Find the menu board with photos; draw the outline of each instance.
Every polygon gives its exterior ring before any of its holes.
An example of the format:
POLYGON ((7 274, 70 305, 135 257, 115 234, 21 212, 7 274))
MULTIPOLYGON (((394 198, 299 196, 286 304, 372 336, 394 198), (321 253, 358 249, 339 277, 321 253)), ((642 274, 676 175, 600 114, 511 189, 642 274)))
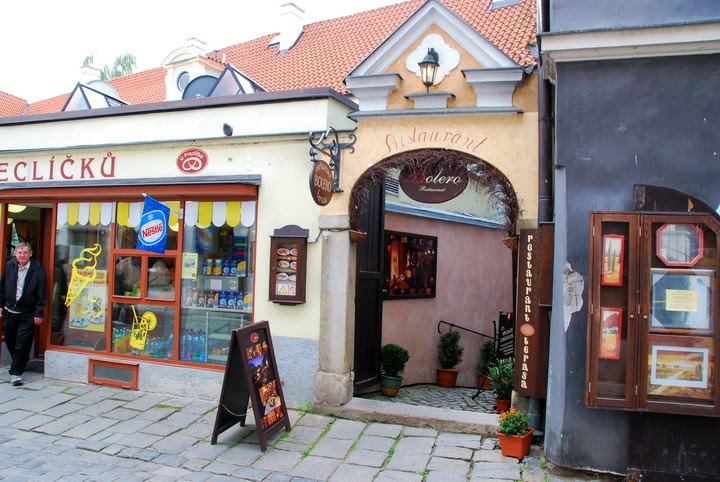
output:
POLYGON ((269 300, 273 302, 284 304, 297 304, 305 302, 305 285, 307 238, 309 231, 294 225, 288 226, 275 230, 271 243, 270 264, 270 277, 269 300))
POLYGON ((215 445, 219 434, 238 423, 244 427, 249 401, 252 405, 256 428, 262 452, 267 449, 267 439, 284 426, 287 432, 291 427, 279 377, 268 322, 262 321, 233 331, 231 339, 227 365, 211 443, 215 445))

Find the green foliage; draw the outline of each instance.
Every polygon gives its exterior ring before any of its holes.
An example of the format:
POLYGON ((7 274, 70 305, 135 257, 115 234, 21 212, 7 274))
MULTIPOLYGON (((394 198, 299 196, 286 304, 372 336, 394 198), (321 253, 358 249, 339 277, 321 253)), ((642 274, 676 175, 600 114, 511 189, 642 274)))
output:
POLYGON ((398 376, 399 373, 403 371, 410 357, 409 352, 404 348, 396 344, 390 343, 381 347, 380 356, 380 360, 381 368, 384 374, 390 376, 398 376))
POLYGON ((514 386, 514 363, 512 358, 503 358, 505 359, 500 359, 489 367, 489 377, 492 381, 492 390, 498 400, 510 400, 514 386))
POLYGON ((441 335, 438 347, 438 360, 442 369, 452 369, 458 365, 462 361, 464 349, 460 343, 461 334, 458 331, 450 330, 449 331, 441 335))
POLYGON ((476 367, 479 373, 485 375, 489 375, 489 367, 497 362, 497 357, 494 340, 489 339, 484 342, 482 347, 480 355, 480 359, 476 367))
MULTIPOLYGON (((111 69, 107 64, 100 70, 100 79, 104 81, 131 74, 137 66, 136 57, 131 54, 124 54, 124 55, 117 56, 111 69)), ((81 64, 84 66, 92 66, 94 63, 94 54, 87 55, 81 64)))
POLYGON ((509 436, 516 435, 525 435, 528 431, 529 417, 526 411, 513 408, 502 413, 498 417, 499 425, 498 432, 509 436))
POLYGON ((101 80, 107 80, 131 74, 137 65, 135 56, 131 54, 125 54, 117 57, 114 62, 112 69, 107 66, 104 66, 101 72, 101 80))

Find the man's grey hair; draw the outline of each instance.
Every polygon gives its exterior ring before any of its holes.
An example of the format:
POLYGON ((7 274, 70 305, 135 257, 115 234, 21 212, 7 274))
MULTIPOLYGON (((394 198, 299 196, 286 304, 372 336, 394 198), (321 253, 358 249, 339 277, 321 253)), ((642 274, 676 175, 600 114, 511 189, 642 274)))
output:
POLYGON ((32 253, 32 248, 29 242, 23 241, 16 245, 15 248, 16 249, 23 247, 27 247, 30 252, 32 253))

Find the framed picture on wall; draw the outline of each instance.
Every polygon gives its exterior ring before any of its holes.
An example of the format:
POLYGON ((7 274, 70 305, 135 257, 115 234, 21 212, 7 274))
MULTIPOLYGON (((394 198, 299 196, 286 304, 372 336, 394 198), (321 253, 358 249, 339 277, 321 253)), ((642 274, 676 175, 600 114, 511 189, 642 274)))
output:
POLYGON ((600 331, 601 337, 599 354, 599 358, 619 360, 621 353, 623 310, 619 308, 608 308, 602 307, 600 318, 600 331))
POLYGON ((624 236, 620 235, 604 234, 603 240, 602 271, 601 284, 609 286, 622 286, 623 282, 624 236))
POLYGON ((385 231, 384 251, 385 255, 383 290, 385 299, 421 298, 435 297, 436 291, 436 271, 437 237, 391 231, 385 231))

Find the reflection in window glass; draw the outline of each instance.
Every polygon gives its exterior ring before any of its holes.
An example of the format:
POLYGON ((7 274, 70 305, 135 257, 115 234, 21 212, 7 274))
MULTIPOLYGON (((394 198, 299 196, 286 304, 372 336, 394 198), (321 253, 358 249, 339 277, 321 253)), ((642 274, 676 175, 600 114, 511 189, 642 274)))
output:
POLYGON ((150 257, 148 263, 147 282, 148 290, 147 297, 150 298, 170 300, 175 300, 175 286, 174 282, 175 274, 175 259, 166 257, 150 257))
POLYGON ((131 304, 114 303, 112 309, 112 328, 111 349, 112 353, 168 359, 173 359, 174 343, 173 332, 175 312, 174 307, 139 304, 135 305, 131 304))
POLYGON ((115 296, 121 296, 140 297, 140 285, 141 263, 141 257, 137 256, 117 256, 115 270, 115 296))
POLYGON ((51 344, 102 351, 106 348, 105 332, 108 301, 108 278, 109 224, 103 224, 103 219, 99 214, 102 210, 109 211, 112 207, 111 203, 59 203, 58 210, 51 302, 52 313, 51 320, 51 344))

